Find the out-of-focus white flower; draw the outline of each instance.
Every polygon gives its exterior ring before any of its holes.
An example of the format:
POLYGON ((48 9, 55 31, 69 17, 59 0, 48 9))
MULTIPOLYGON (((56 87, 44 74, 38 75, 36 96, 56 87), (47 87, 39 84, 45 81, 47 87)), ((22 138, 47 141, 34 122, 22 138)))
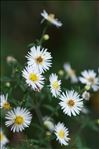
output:
POLYGON ((0 146, 1 148, 0 149, 4 148, 5 145, 9 142, 7 138, 3 132, 1 127, 0 129, 0 146))
POLYGON ((87 108, 83 107, 82 108, 81 112, 84 114, 88 114, 89 112, 89 110, 87 108))
POLYGON ((90 86, 90 88, 91 88, 95 91, 99 90, 99 78, 97 77, 96 76, 96 72, 95 74, 94 70, 87 70, 89 71, 85 70, 80 74, 83 76, 79 77, 80 82, 88 86, 90 86))
POLYGON ((30 112, 25 108, 18 107, 16 108, 15 108, 7 113, 5 119, 6 117, 6 120, 5 125, 8 126, 6 127, 11 126, 11 131, 16 132, 18 132, 24 130, 27 126, 28 128, 31 122, 32 116, 30 112))
POLYGON ((78 81, 75 71, 72 69, 70 64, 69 63, 65 63, 64 65, 64 69, 67 74, 67 79, 70 78, 71 82, 74 83, 78 82, 78 81))
POLYGON ((41 91, 40 90, 42 89, 44 82, 44 77, 35 69, 37 68, 33 69, 33 67, 28 66, 26 67, 25 68, 22 73, 23 73, 23 77, 26 79, 26 83, 30 86, 31 86, 33 90, 41 91))
POLYGON ((42 23, 45 19, 46 20, 57 27, 61 27, 62 25, 63 24, 59 21, 58 20, 56 17, 55 19, 55 15, 51 13, 52 14, 48 14, 44 9, 42 13, 41 14, 41 15, 44 19, 43 18, 42 23))
POLYGON ((58 80, 58 76, 57 75, 52 73, 49 78, 50 82, 50 86, 51 92, 54 97, 57 97, 60 93, 61 89, 60 84, 61 86, 61 80, 58 80))
POLYGON ((8 56, 7 55, 6 60, 8 64, 12 63, 16 63, 18 61, 12 56, 8 56))
POLYGON ((74 116, 75 116, 80 113, 81 110, 83 106, 83 101, 82 100, 84 99, 80 98, 80 95, 76 92, 73 90, 70 91, 66 91, 66 93, 62 93, 61 97, 60 95, 60 101, 61 99, 60 103, 59 103, 64 113, 68 115, 69 116, 73 115, 74 116))
POLYGON ((82 98, 88 101, 90 98, 90 93, 86 91, 84 91, 82 95, 82 98))
POLYGON ((5 110, 9 110, 11 108, 10 103, 6 100, 8 100, 8 94, 6 94, 6 96, 2 94, 1 96, 0 94, 0 108, 3 108, 5 110))
POLYGON ((54 130, 54 125, 53 121, 50 117, 46 116, 43 118, 44 127, 45 125, 46 129, 47 127, 49 131, 53 132, 54 130))
POLYGON ((28 65, 31 66, 36 69, 41 73, 42 73, 47 70, 49 70, 49 68, 50 68, 52 63, 51 60, 52 59, 50 51, 49 53, 48 50, 40 47, 40 46, 35 47, 34 45, 30 50, 31 51, 27 53, 29 54, 26 56, 28 61, 28 65))
POLYGON ((59 141, 61 145, 63 144, 64 145, 68 145, 68 140, 69 142, 70 138, 68 138, 69 133, 68 129, 64 126, 64 124, 59 122, 55 127, 55 134, 57 138, 55 139, 59 141))

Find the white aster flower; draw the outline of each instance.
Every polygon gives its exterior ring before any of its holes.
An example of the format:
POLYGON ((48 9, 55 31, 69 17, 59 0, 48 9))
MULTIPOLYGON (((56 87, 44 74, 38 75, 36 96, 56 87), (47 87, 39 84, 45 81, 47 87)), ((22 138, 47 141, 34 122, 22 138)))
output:
POLYGON ((6 96, 2 94, 1 96, 0 94, 0 108, 3 108, 5 110, 9 110, 11 108, 10 103, 6 100, 8 100, 8 94, 6 94, 6 96))
POLYGON ((42 73, 47 70, 49 70, 49 68, 50 68, 52 63, 51 62, 52 56, 51 58, 51 53, 47 51, 47 49, 42 48, 39 46, 35 47, 34 45, 30 50, 30 53, 29 51, 27 56, 26 56, 28 61, 28 65, 34 67, 32 68, 36 68, 40 73, 42 73))
POLYGON ((75 70, 72 69, 70 64, 69 63, 65 63, 64 65, 64 69, 67 74, 67 79, 70 78, 71 82, 74 83, 78 82, 77 76, 76 75, 75 70))
POLYGON ((1 127, 0 129, 0 145, 1 149, 9 142, 7 138, 3 132, 1 127))
POLYGON ((42 75, 36 70, 36 67, 34 71, 33 67, 28 66, 23 70, 22 74, 23 72, 23 76, 26 80, 26 83, 30 86, 31 86, 33 90, 37 90, 38 91, 42 89, 44 83, 44 79, 42 75))
POLYGON ((89 112, 89 110, 87 108, 83 107, 81 112, 84 114, 88 114, 89 112))
POLYGON ((16 132, 18 132, 24 130, 27 126, 28 128, 31 122, 32 116, 30 112, 25 108, 18 107, 16 108, 15 108, 7 113, 5 119, 6 117, 6 120, 5 125, 8 126, 6 127, 11 126, 11 131, 16 132))
POLYGON ((54 97, 58 97, 56 96, 60 95, 61 87, 60 88, 61 82, 61 80, 58 80, 58 76, 57 75, 52 73, 49 78, 50 82, 50 86, 51 92, 54 97))
POLYGON ((55 135, 58 137, 55 139, 60 140, 58 141, 62 144, 60 145, 64 144, 62 145, 68 145, 68 140, 69 142, 70 138, 68 138, 69 133, 68 129, 64 126, 64 124, 59 122, 55 127, 55 135))
POLYGON ((41 15, 44 19, 43 18, 42 23, 45 19, 46 20, 57 27, 61 27, 62 25, 63 24, 59 21, 58 20, 56 17, 55 19, 55 15, 51 13, 52 14, 48 14, 44 9, 42 13, 41 14, 41 15))
POLYGON ((82 98, 88 101, 90 98, 90 93, 86 91, 84 91, 82 95, 82 98))
POLYGON ((49 131, 53 132, 54 130, 54 125, 53 121, 50 117, 46 116, 43 118, 43 120, 44 126, 49 129, 49 131))
POLYGON ((73 115, 74 116, 75 116, 80 113, 81 110, 83 106, 83 102, 81 101, 84 99, 80 98, 80 95, 76 92, 73 90, 70 91, 66 91, 66 93, 62 93, 62 95, 60 97, 61 102, 59 103, 64 113, 68 115, 69 116, 73 115))
POLYGON ((80 82, 88 86, 94 90, 95 91, 99 90, 99 78, 97 77, 96 76, 96 72, 95 74, 94 70, 87 70, 89 71, 86 70, 82 72, 81 75, 83 76, 79 77, 80 82))

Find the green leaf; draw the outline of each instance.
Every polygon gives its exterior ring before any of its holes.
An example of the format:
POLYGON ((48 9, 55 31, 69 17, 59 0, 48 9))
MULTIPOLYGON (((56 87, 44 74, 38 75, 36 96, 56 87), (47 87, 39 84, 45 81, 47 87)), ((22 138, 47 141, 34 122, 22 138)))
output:
POLYGON ((56 109, 49 105, 44 105, 42 106, 50 111, 54 112, 55 110, 56 109))

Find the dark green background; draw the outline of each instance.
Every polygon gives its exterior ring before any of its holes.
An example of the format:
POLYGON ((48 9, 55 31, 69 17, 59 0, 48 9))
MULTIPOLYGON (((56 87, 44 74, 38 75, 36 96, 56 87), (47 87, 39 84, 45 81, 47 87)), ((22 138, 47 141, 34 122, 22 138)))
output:
MULTIPOLYGON (((65 1, 19 1, 21 2, 15 1, 2 1, 1 4, 1 35, 2 63, 5 64, 7 55, 12 55, 16 57, 21 63, 25 62, 25 56, 27 52, 27 45, 31 42, 40 37, 42 29, 43 29, 43 25, 39 25, 42 18, 40 14, 44 8, 46 10, 50 13, 55 13, 57 18, 61 20, 63 24, 62 28, 57 29, 57 28, 53 26, 48 30, 48 34, 50 35, 50 39, 48 43, 43 46, 47 47, 52 52, 53 60, 53 66, 55 71, 56 67, 58 69, 62 66, 65 61, 70 62, 73 66, 75 68, 79 70, 81 70, 89 68, 97 69, 99 65, 99 2, 97 1, 65 1)), ((3 65, 3 67, 2 66, 4 72, 5 70, 3 65)))

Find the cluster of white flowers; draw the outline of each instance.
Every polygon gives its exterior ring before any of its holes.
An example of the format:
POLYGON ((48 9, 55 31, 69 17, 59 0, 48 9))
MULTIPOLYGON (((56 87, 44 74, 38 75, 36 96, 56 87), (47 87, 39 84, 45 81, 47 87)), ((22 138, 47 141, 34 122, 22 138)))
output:
MULTIPOLYGON (((59 99, 59 105, 63 112, 67 115, 71 117, 72 116, 77 116, 81 111, 84 112, 83 98, 84 99, 88 101, 90 98, 90 92, 87 90, 91 89, 95 91, 99 90, 99 78, 96 73, 92 70, 85 70, 82 72, 80 77, 77 77, 75 70, 74 71, 69 63, 65 63, 64 65, 64 69, 66 73, 66 79, 70 79, 72 84, 73 83, 77 83, 79 81, 86 86, 84 87, 85 91, 81 94, 73 89, 71 90, 66 89, 64 93, 61 86, 62 82, 59 78, 57 74, 55 73, 50 74, 49 79, 49 86, 52 96, 59 99)), ((50 52, 48 52, 48 49, 44 48, 40 45, 39 46, 35 46, 31 47, 26 57, 27 59, 27 65, 22 72, 22 76, 24 77, 25 81, 30 88, 34 91, 41 91, 44 85, 44 79, 45 81, 44 73, 51 67, 52 63, 52 57, 50 52)), ((32 117, 31 113, 25 108, 21 107, 12 108, 8 100, 8 93, 5 97, 2 93, 0 96, 0 108, 5 109, 3 110, 8 110, 5 117, 6 120, 5 123, 6 126, 11 128, 11 131, 15 132, 19 132, 23 131, 27 126, 28 128, 31 122, 32 118, 32 117)), ((69 137, 69 133, 68 129, 64 124, 60 122, 59 121, 57 125, 54 124, 53 120, 49 117, 44 117, 43 120, 44 125, 50 132, 55 134, 56 135, 56 139, 59 140, 60 144, 67 145, 70 139, 69 137)), ((43 15, 43 21, 46 20, 50 23, 54 24, 55 26, 60 27, 62 26, 62 23, 56 19, 54 15, 53 14, 49 14, 44 10, 41 14, 42 17, 43 15)), ((0 139, 1 147, 3 148, 8 142, 8 141, 1 128, 0 131, 0 139)), ((64 75, 64 71, 61 71, 60 74, 64 75)))
MULTIPOLYGON (((6 96, 2 94, 1 96, 0 94, 0 108, 6 110, 7 110, 7 112, 5 116, 6 122, 5 120, 5 124, 8 128, 9 126, 11 127, 11 131, 16 132, 17 132, 24 130, 27 126, 28 128, 31 122, 32 116, 30 112, 25 108, 18 107, 13 109, 12 108, 10 105, 10 103, 8 101, 8 94, 6 94, 6 96)), ((1 149, 5 148, 6 143, 8 143, 8 140, 4 134, 2 130, 2 127, 0 130, 0 145, 1 149)))
POLYGON ((52 63, 51 60, 52 59, 51 54, 47 49, 41 48, 41 46, 34 46, 30 49, 30 53, 29 51, 27 57, 26 55, 28 62, 27 60, 27 65, 25 69, 23 71, 23 76, 26 80, 26 82, 34 91, 38 91, 36 90, 40 91, 42 89, 44 82, 44 78, 42 74, 43 73, 50 68, 52 63))
POLYGON ((28 127, 31 121, 32 117, 29 111, 25 108, 18 107, 13 109, 11 109, 10 103, 8 101, 8 93, 6 96, 2 95, 0 95, 0 108, 5 109, 3 110, 8 110, 5 117, 7 120, 5 123, 7 126, 11 126, 11 131, 12 129, 14 133, 15 131, 17 132, 21 131, 26 127, 28 127))
POLYGON ((81 76, 79 77, 77 77, 77 76, 74 69, 72 69, 71 65, 69 63, 65 63, 64 66, 63 66, 66 73, 66 79, 70 78, 71 82, 73 83, 77 83, 79 81, 83 84, 85 84, 85 89, 87 90, 92 89, 94 91, 98 91, 99 89, 99 77, 94 70, 85 70, 81 72, 81 76))

